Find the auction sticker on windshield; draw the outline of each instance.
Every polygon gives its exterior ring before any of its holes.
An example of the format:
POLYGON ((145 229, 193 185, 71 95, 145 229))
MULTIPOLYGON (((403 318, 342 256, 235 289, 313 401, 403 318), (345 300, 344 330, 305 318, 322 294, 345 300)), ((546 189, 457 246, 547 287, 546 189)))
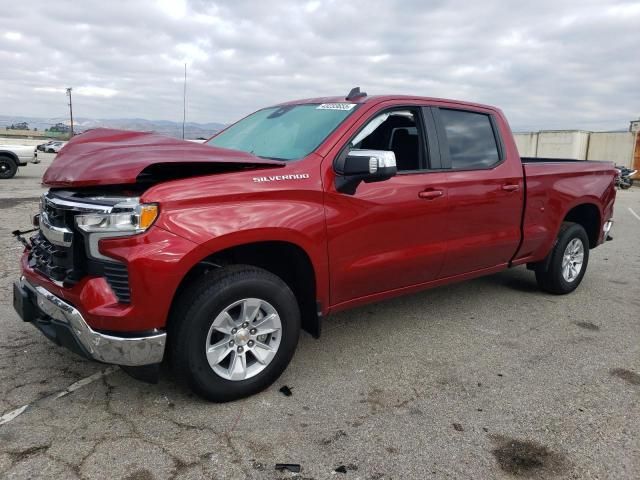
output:
POLYGON ((319 105, 316 109, 332 110, 344 110, 348 111, 354 108, 357 105, 354 103, 329 103, 325 104, 323 104, 319 105))

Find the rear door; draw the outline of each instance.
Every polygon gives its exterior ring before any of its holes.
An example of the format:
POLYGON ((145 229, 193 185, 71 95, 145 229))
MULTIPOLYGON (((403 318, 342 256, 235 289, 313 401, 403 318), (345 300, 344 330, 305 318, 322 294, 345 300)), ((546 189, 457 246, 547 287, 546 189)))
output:
POLYGON ((427 116, 423 116, 423 109, 417 105, 382 106, 353 126, 348 143, 337 145, 324 161, 332 162, 343 148, 360 148, 395 151, 398 173, 395 177, 381 182, 361 183, 353 195, 336 191, 334 169, 329 166, 325 186, 325 199, 331 284, 331 304, 335 305, 359 298, 430 281, 439 278, 447 247, 443 235, 447 227, 447 191, 444 185, 446 173, 430 170, 431 165, 439 167, 439 151, 434 145, 436 138, 435 125, 429 111, 427 116))
POLYGON ((448 221, 445 235, 448 245, 447 258, 442 270, 442 278, 507 264, 517 250, 521 236, 520 229, 524 197, 522 166, 518 159, 506 158, 506 151, 502 143, 497 120, 491 110, 469 107, 464 109, 433 107, 443 167, 449 168, 446 184, 448 195, 448 221))

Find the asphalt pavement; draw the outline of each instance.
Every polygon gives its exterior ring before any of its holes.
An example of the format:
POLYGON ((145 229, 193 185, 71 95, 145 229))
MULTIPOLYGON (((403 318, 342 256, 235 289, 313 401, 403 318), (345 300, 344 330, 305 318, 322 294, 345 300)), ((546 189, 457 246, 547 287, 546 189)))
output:
POLYGON ((9 234, 16 228, 28 228, 31 215, 37 211, 40 177, 54 155, 43 154, 43 164, 23 167, 14 179, 0 182, 0 474, 1 478, 130 479, 250 478, 441 479, 640 479, 640 188, 618 192, 612 241, 592 251, 587 274, 578 290, 567 296, 554 296, 538 292, 533 274, 522 268, 349 311, 327 318, 320 341, 303 335, 292 364, 273 386, 257 396, 227 404, 208 404, 177 384, 168 368, 163 369, 159 385, 149 385, 133 380, 118 368, 86 361, 48 341, 30 325, 22 323, 11 307, 11 283, 19 277, 18 261, 22 248, 9 234), (300 464, 301 474, 274 470, 277 463, 300 464), (290 397, 279 391, 288 385, 290 397))

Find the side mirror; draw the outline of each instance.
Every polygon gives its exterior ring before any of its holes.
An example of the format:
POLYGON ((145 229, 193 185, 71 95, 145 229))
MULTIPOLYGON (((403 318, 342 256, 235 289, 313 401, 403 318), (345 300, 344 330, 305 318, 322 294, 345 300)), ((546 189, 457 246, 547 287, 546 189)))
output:
POLYGON ((336 181, 336 189, 343 193, 354 194, 359 183, 363 181, 366 183, 386 180, 396 175, 397 171, 396 160, 394 151, 354 149, 348 150, 340 155, 336 161, 335 168, 337 174, 336 181))

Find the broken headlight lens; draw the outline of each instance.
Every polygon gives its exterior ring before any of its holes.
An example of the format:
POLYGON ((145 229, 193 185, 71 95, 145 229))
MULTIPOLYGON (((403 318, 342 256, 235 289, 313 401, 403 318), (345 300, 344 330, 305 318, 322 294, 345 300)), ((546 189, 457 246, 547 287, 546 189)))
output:
POLYGON ((154 222, 158 215, 158 205, 154 204, 137 204, 119 208, 117 205, 111 213, 93 213, 78 215, 74 218, 78 228, 85 232, 92 233, 97 232, 129 233, 134 234, 143 232, 149 228, 154 222))

